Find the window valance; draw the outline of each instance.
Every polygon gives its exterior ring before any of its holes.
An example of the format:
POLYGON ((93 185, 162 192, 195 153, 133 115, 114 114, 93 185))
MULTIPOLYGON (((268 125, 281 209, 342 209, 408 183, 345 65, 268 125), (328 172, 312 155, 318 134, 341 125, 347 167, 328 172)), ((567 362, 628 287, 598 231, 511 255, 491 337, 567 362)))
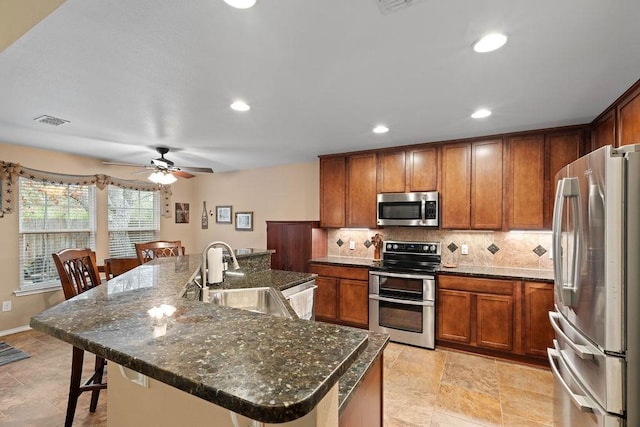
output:
POLYGON ((56 184, 95 185, 98 189, 103 190, 109 185, 114 185, 122 188, 129 189, 147 191, 160 191, 162 198, 161 208, 163 217, 171 217, 172 213, 170 206, 171 189, 169 185, 162 185, 140 181, 125 180, 102 174, 88 175, 73 175, 63 174, 41 171, 34 169, 28 168, 16 163, 5 162, 0 160, 0 213, 12 213, 15 211, 17 192, 17 178, 22 177, 42 182, 56 184))

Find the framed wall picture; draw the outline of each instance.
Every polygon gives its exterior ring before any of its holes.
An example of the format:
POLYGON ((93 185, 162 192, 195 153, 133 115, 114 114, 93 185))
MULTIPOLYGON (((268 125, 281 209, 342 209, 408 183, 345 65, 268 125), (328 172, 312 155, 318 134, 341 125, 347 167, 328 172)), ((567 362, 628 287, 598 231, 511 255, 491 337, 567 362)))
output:
POLYGON ((189 203, 175 203, 175 223, 189 223, 189 203))
POLYGON ((239 231, 253 231, 253 212, 237 212, 235 216, 235 229, 239 231))
POLYGON ((232 222, 232 206, 216 206, 216 223, 229 224, 233 223, 232 222))

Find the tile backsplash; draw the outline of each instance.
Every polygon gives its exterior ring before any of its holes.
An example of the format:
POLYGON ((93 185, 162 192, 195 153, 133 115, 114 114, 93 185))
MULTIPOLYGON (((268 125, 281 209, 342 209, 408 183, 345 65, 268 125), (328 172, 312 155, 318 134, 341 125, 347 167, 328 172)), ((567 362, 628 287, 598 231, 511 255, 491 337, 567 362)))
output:
POLYGON ((431 241, 442 242, 442 262, 463 265, 528 268, 546 270, 552 270, 551 247, 551 232, 536 232, 514 231, 509 232, 487 231, 458 231, 425 229, 417 227, 388 227, 380 230, 358 229, 328 229, 328 256, 374 258, 374 248, 371 244, 371 240, 376 233, 382 234, 384 240, 425 241, 431 241), (462 248, 465 244, 468 248, 468 255, 462 255, 462 248), (355 248, 350 250, 351 241, 355 248))

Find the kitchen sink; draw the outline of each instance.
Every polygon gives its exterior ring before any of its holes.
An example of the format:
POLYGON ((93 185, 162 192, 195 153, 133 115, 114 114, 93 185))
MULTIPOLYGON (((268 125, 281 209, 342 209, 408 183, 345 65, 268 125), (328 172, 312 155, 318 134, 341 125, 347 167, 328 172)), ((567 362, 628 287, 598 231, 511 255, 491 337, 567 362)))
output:
POLYGON ((284 303, 279 297, 275 289, 268 287, 261 287, 259 288, 225 289, 221 290, 210 289, 208 293, 208 299, 210 303, 225 306, 231 307, 274 316, 292 318, 284 303))

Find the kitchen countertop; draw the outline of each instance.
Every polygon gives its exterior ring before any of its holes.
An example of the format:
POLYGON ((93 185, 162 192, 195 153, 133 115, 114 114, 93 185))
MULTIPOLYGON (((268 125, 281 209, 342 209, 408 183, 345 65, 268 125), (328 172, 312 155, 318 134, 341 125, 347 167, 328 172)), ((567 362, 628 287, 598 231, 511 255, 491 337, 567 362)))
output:
MULTIPOLYGON (((546 270, 519 268, 479 266, 458 265, 457 267, 453 268, 440 267, 435 274, 455 275, 459 275, 500 279, 519 280, 550 282, 554 280, 552 270, 546 270)), ((367 267, 370 268, 378 267, 380 262, 367 258, 359 258, 331 256, 321 257, 310 260, 311 263, 316 263, 340 266, 367 267)))
MULTIPOLYGON (((363 330, 317 322, 271 316, 181 298, 183 286, 200 266, 200 255, 155 259, 106 283, 32 317, 31 327, 174 387, 256 420, 274 423, 293 420, 310 412, 338 380, 342 405, 346 402, 373 360, 382 351, 388 340, 387 335, 373 334, 363 330), (146 310, 164 304, 176 307, 175 313, 162 321, 151 319, 146 310)), ((231 287, 249 283, 283 289, 308 280, 315 275, 268 270, 228 278, 226 285, 231 287)))

